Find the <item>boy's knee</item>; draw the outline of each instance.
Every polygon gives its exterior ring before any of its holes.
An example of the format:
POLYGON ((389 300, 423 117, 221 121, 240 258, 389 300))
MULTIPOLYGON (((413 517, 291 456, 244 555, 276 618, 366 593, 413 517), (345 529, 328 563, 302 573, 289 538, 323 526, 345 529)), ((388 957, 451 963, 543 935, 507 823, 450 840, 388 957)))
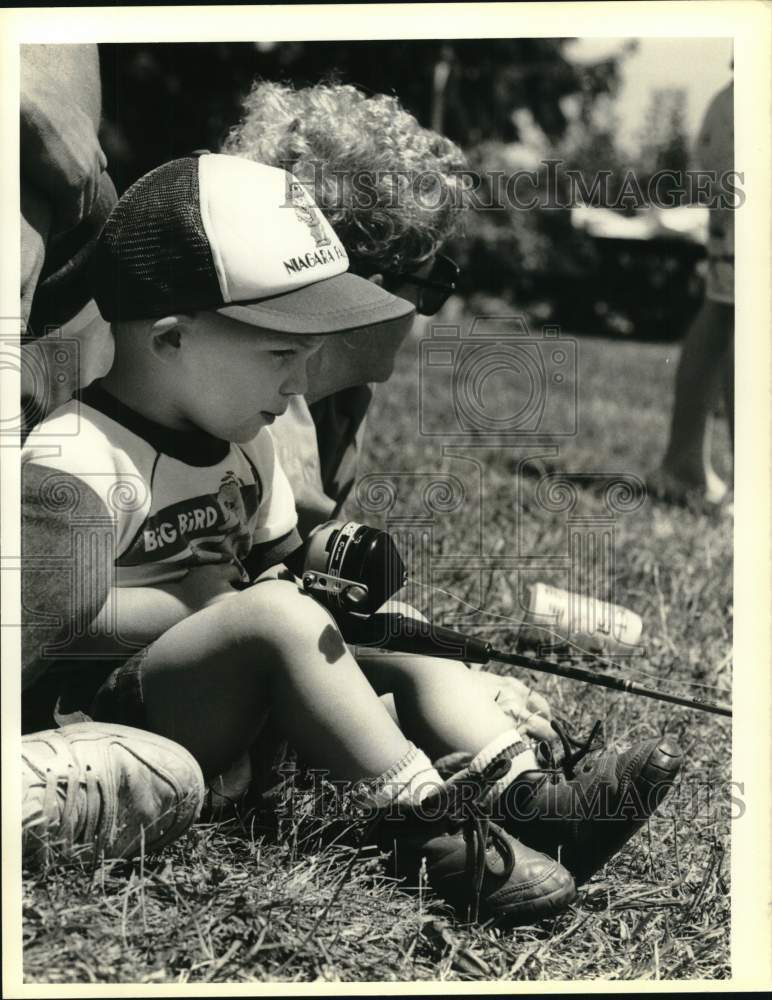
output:
POLYGON ((337 632, 337 628, 330 614, 317 602, 292 582, 287 580, 266 580, 243 591, 232 605, 235 612, 237 604, 238 626, 243 629, 253 631, 256 639, 282 649, 288 642, 296 643, 311 642, 317 649, 321 637, 331 629, 337 632))

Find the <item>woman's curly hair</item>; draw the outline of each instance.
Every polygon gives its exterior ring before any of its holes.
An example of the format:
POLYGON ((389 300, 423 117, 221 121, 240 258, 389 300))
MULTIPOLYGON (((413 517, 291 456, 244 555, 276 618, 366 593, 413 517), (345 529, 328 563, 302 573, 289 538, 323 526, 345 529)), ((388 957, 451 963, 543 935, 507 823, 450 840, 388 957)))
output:
POLYGON ((244 102, 242 120, 228 134, 221 151, 288 170, 309 188, 348 251, 352 271, 364 276, 380 271, 406 273, 417 270, 457 229, 467 201, 464 154, 451 140, 421 126, 392 96, 380 95, 368 96, 351 85, 321 84, 297 90, 285 84, 256 81, 244 102))

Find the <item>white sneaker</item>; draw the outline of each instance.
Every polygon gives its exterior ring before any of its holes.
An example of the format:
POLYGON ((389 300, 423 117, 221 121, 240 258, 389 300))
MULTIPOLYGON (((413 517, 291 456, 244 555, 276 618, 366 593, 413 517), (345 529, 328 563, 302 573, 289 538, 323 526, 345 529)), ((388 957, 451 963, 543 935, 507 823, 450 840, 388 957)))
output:
POLYGON ((156 850, 176 839, 190 827, 199 814, 205 793, 201 769, 188 751, 165 737, 125 726, 88 722, 78 723, 25 736, 22 741, 22 849, 25 862, 33 866, 45 865, 53 852, 65 857, 76 855, 84 860, 129 857, 140 853, 143 836, 145 851, 156 850))

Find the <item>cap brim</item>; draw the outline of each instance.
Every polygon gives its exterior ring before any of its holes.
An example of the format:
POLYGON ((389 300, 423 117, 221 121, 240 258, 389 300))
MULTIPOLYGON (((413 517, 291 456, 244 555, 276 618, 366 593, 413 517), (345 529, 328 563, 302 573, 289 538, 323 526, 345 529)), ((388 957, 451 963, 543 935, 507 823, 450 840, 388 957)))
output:
POLYGON ((407 316, 415 312, 415 307, 410 303, 389 293, 371 281, 349 273, 344 273, 281 295, 252 302, 239 302, 217 308, 217 312, 230 318, 268 330, 293 334, 328 334, 348 332, 407 316))

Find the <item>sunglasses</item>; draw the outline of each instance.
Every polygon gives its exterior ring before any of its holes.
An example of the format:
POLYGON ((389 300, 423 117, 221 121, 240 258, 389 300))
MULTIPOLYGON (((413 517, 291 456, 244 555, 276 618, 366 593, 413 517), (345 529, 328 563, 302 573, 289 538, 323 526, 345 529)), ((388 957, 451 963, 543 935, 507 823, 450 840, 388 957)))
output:
POLYGON ((428 316, 435 315, 456 290, 460 269, 454 261, 446 256, 438 254, 435 258, 430 271, 426 277, 420 277, 414 274, 393 272, 383 272, 386 283, 387 290, 392 291, 401 285, 408 284, 416 286, 419 290, 417 295, 416 310, 418 314, 428 316))

